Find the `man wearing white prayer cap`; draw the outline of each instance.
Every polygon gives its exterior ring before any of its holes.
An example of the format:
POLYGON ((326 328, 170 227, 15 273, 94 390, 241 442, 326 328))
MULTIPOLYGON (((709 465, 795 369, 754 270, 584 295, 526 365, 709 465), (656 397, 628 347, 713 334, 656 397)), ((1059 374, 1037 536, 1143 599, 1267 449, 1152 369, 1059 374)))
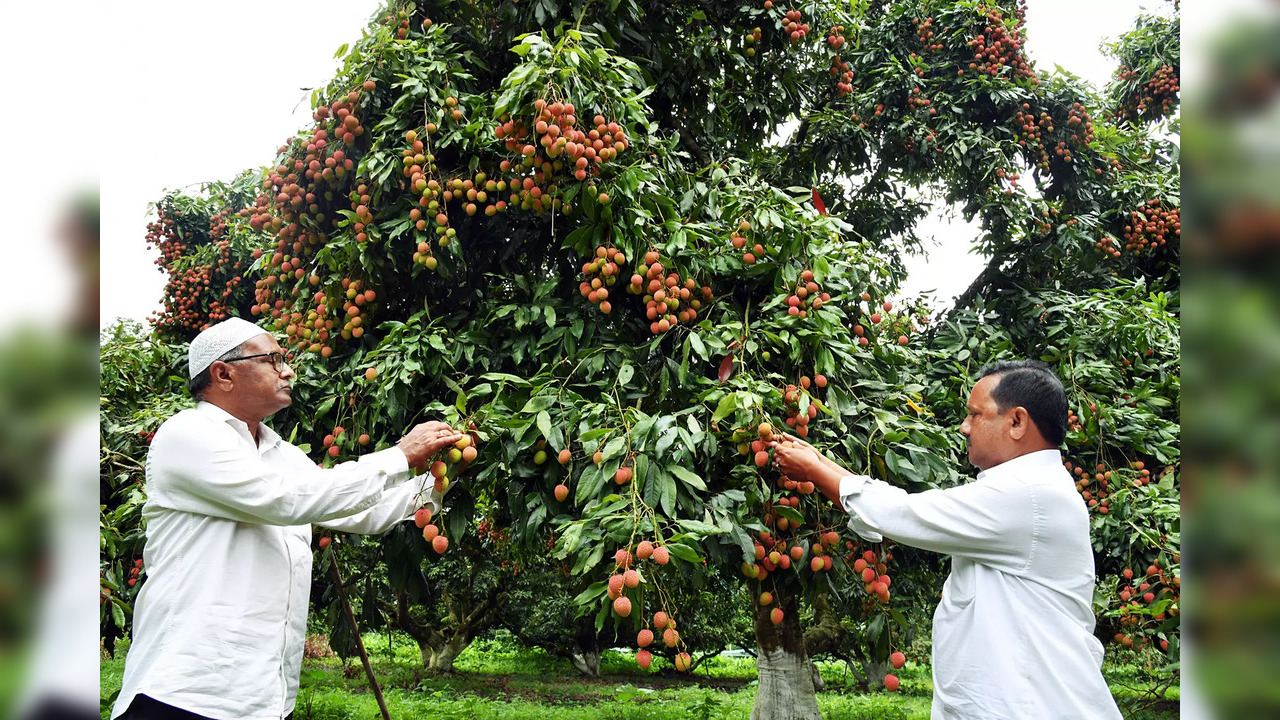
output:
POLYGON ((437 512, 440 500, 428 484, 410 478, 410 467, 423 467, 435 453, 462 437, 443 421, 418 424, 395 446, 325 470, 263 423, 263 419, 290 405, 293 374, 276 339, 261 327, 236 317, 204 329, 189 345, 189 388, 198 406, 173 415, 155 433, 145 462, 147 501, 143 509, 147 537, 143 555, 148 577, 135 603, 132 642, 126 660, 122 686, 111 716, 135 719, 170 718, 228 720, 278 720, 292 713, 299 684, 311 577, 313 524, 344 532, 380 534, 427 504, 437 512))

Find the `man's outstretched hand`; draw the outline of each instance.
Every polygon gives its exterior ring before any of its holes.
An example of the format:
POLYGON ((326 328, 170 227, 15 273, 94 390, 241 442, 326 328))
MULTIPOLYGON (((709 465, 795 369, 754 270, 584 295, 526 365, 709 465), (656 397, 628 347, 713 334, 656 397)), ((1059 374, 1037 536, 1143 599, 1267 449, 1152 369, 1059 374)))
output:
POLYGON ((768 442, 773 450, 773 463, 780 473, 797 482, 814 481, 813 475, 825 466, 824 459, 816 449, 805 441, 785 433, 768 442))
POLYGON ((811 445, 798 437, 783 433, 769 443, 773 451, 774 465, 783 475, 797 482, 811 481, 821 493, 838 504, 840 503, 839 487, 840 479, 851 473, 836 462, 828 458, 811 445))
POLYGON ((397 445, 404 453, 411 468, 424 468, 430 459, 442 449, 455 443, 462 438, 462 434, 446 423, 438 421, 428 421, 415 426, 397 445))

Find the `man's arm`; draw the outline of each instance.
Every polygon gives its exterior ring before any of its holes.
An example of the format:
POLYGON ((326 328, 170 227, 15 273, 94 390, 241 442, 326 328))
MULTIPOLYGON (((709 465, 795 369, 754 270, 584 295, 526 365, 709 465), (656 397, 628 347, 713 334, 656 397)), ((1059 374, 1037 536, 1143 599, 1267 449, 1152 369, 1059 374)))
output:
POLYGON ((252 523, 279 525, 312 524, 360 513, 379 503, 384 492, 406 478, 410 464, 421 464, 442 447, 456 441, 461 435, 434 427, 443 423, 417 425, 398 447, 363 456, 359 461, 343 463, 331 469, 320 469, 308 461, 277 466, 266 463, 254 452, 246 452, 228 427, 211 427, 195 417, 179 423, 166 423, 156 435, 147 458, 148 482, 154 500, 162 507, 252 523))
POLYGON ((386 491, 378 504, 367 510, 348 516, 327 520, 319 524, 327 528, 338 531, 369 535, 378 535, 386 532, 400 522, 412 518, 417 509, 425 505, 430 506, 433 515, 437 515, 441 507, 440 496, 430 485, 430 475, 415 479, 412 478, 391 490, 386 491))
POLYGON ((862 524, 900 543, 944 554, 963 556, 987 564, 1016 569, 1024 567, 1030 555, 1035 517, 1035 511, 1029 493, 989 483, 972 483, 943 490, 936 489, 918 493, 908 493, 902 489, 866 476, 849 475, 842 479, 840 486, 843 492, 841 506, 862 524))
POLYGON ((1021 568, 1029 556, 1036 509, 1029 494, 1019 489, 993 483, 973 483, 944 490, 933 490, 912 494, 882 481, 851 473, 824 457, 807 443, 786 436, 775 447, 775 464, 792 480, 808 480, 852 516, 851 527, 861 534, 868 531, 889 537, 900 543, 940 553, 964 556, 982 562, 1021 568))

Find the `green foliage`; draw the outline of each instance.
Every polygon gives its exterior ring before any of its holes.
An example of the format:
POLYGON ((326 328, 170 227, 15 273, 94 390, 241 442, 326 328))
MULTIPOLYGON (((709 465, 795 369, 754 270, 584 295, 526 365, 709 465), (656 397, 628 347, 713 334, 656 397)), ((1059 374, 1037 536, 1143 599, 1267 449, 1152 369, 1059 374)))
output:
MULTIPOLYGON (((910 309, 879 317, 871 299, 895 288, 894 246, 870 241, 842 218, 813 212, 810 188, 780 186, 710 126, 685 156, 653 97, 687 97, 621 50, 630 37, 608 23, 627 22, 628 9, 573 8, 571 22, 530 34, 513 30, 529 20, 504 5, 495 12, 512 43, 477 42, 471 15, 425 24, 422 9, 383 18, 346 52, 343 71, 317 98, 316 127, 283 148, 248 216, 250 226, 275 233, 275 250, 262 254, 254 307, 297 348, 294 410, 276 419, 304 441, 333 433, 342 461, 363 450, 347 439, 366 432, 381 446, 424 413, 474 428, 482 453, 474 471, 450 467, 449 529, 456 543, 481 507, 502 506, 514 545, 531 550, 553 538, 553 555, 582 585, 576 602, 602 626, 611 605, 602 598, 614 551, 647 538, 672 552, 672 566, 647 565, 633 618, 674 605, 669 588, 704 585, 707 568, 735 568, 754 557, 752 535, 776 517, 844 532, 811 496, 795 509, 769 511, 789 492, 738 455, 739 430, 788 413, 782 390, 808 375, 831 375, 826 391, 804 391, 792 411, 821 406, 814 436, 857 444, 884 475, 930 487, 954 482, 955 436, 912 407, 914 348, 902 347, 918 319, 910 309), (558 166, 561 144, 525 145, 529 127, 546 120, 571 137, 576 124, 541 111, 571 100, 582 119, 601 112, 593 133, 611 130, 617 157, 600 156, 586 181, 574 181, 558 166), (612 289, 613 314, 575 277, 581 260, 585 279, 612 289), (574 459, 565 467, 537 459, 567 449, 574 459), (719 165, 695 162, 707 146, 726 156, 719 165), (646 304, 649 316, 619 292, 625 285, 646 304), (565 504, 551 498, 559 482, 571 488, 565 504), (632 471, 630 483, 610 483, 621 467, 632 471), (511 204, 501 210, 493 199, 512 189, 511 204), (377 381, 360 379, 368 366, 377 369, 377 381), (581 460, 599 451, 600 465, 581 460), (727 362, 724 380, 713 369, 727 362)), ((796 46, 798 83, 806 66, 828 62, 824 52, 796 46)), ((782 581, 784 593, 811 592, 803 574, 798 584, 782 581)), ((686 41, 671 44, 671 53, 704 52, 686 41)), ((809 546, 810 530, 786 535, 809 546)))

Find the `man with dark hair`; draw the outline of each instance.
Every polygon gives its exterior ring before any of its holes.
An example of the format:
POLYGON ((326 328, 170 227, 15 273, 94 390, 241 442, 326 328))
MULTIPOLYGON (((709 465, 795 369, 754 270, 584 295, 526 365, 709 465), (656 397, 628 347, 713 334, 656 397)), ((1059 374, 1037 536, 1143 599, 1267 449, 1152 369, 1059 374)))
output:
POLYGON ((969 461, 981 471, 974 482, 947 489, 911 494, 887 483, 849 472, 790 434, 774 443, 776 467, 791 480, 812 482, 850 515, 849 527, 871 543, 890 538, 900 543, 950 555, 953 564, 933 620, 933 720, 986 720, 1036 718, 1120 719, 1121 715, 1100 672, 1104 649, 1092 633, 1096 621, 1091 608, 1095 581, 1087 512, 1057 449, 1065 437, 1067 406, 1062 384, 1044 364, 1024 361, 999 363, 983 368, 967 402, 967 415, 959 430, 967 437, 969 461))
POLYGON ((1000 361, 984 367, 979 371, 979 379, 989 376, 999 376, 1002 380, 992 389, 992 395, 1002 412, 1012 407, 1021 406, 1025 408, 1047 442, 1055 448, 1064 442, 1067 429, 1068 408, 1065 393, 1061 383, 1048 366, 1038 361, 1000 361))
POLYGON ((259 326, 236 317, 204 329, 191 343, 188 354, 189 388, 199 404, 166 420, 152 439, 145 464, 148 499, 142 511, 146 524, 145 565, 147 576, 135 603, 133 636, 112 717, 130 720, 260 720, 285 718, 293 710, 299 685, 311 581, 313 524, 344 532, 377 534, 410 517, 423 505, 439 510, 439 494, 410 476, 410 467, 424 467, 433 455, 463 437, 446 423, 435 421, 419 424, 395 445, 325 470, 265 424, 264 419, 291 405, 292 370, 277 340, 259 326))

